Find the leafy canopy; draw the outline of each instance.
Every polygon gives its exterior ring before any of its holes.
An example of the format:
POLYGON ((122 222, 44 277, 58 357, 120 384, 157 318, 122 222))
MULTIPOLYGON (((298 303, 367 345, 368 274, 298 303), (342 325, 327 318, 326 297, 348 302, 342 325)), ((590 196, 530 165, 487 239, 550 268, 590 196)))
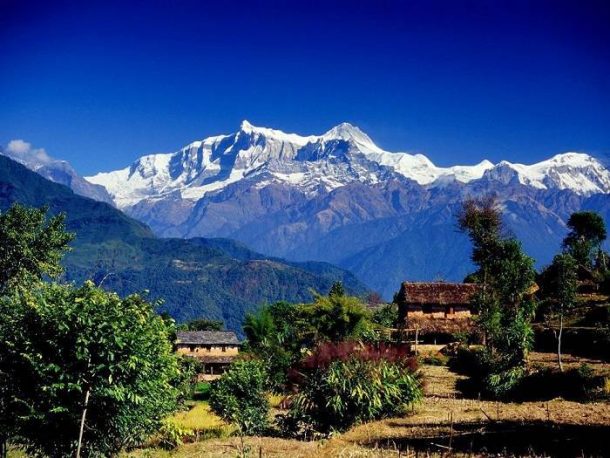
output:
POLYGON ((177 329, 181 331, 220 331, 224 329, 224 324, 222 321, 205 319, 197 319, 189 321, 178 326, 177 329))
POLYGON ((84 429, 84 456, 107 456, 117 453, 122 447, 137 444, 158 428, 162 419, 176 408, 181 380, 178 363, 169 338, 171 330, 166 322, 156 315, 151 305, 136 295, 122 299, 87 282, 79 288, 54 284, 40 283, 32 287, 18 289, 0 299, 0 378, 4 387, 1 400, 2 416, 11 420, 15 440, 34 455, 57 456, 73 455, 78 438, 79 427, 87 392, 90 393, 84 429))
POLYGON ((563 242, 563 246, 566 252, 572 255, 575 260, 581 265, 590 268, 594 257, 600 249, 602 242, 606 239, 607 235, 605 224, 601 216, 595 212, 585 211, 583 212, 576 212, 571 215, 567 224, 570 230, 563 242))
POLYGON ((210 396, 209 400, 211 409, 224 420, 237 426, 241 434, 251 435, 263 433, 268 428, 268 417, 270 408, 265 391, 267 376, 264 365, 261 361, 255 360, 245 361, 235 361, 220 379, 213 382, 210 389, 210 396))
POLYGON ((44 276, 57 277, 62 271, 61 260, 64 254, 68 249, 68 243, 74 238, 73 234, 67 233, 64 225, 65 215, 61 214, 48 219, 46 206, 38 209, 15 204, 7 211, 0 214, 0 289, 4 289, 12 282, 18 282, 28 279, 40 279, 44 276))

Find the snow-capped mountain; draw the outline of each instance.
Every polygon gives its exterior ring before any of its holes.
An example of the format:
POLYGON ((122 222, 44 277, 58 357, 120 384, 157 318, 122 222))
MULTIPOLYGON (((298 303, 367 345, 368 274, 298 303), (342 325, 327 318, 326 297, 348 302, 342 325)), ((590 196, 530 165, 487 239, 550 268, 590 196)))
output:
POLYGON ((20 139, 16 139, 9 142, 5 148, 0 148, 0 154, 6 156, 23 165, 29 169, 50 180, 69 187, 77 194, 108 203, 113 204, 113 200, 103 186, 98 185, 91 183, 80 177, 70 164, 66 161, 55 159, 47 154, 43 148, 33 148, 31 144, 20 139))
POLYGON ((244 120, 237 132, 196 141, 173 153, 144 156, 122 170, 98 174, 85 180, 77 176, 69 164, 55 160, 24 142, 13 144, 3 152, 47 177, 69 185, 76 192, 104 201, 104 196, 128 214, 148 224, 158 235, 176 237, 224 237, 239 240, 259 252, 296 261, 328 261, 350 270, 389 299, 402 280, 460 279, 470 271, 468 239, 456 230, 456 215, 465 197, 494 194, 501 205, 507 228, 521 240, 527 252, 537 260, 539 266, 549 262, 557 251, 566 232, 566 222, 572 212, 584 209, 598 211, 610 224, 610 171, 600 160, 583 153, 563 153, 536 164, 526 165, 503 161, 497 164, 486 161, 470 166, 438 167, 422 154, 383 151, 358 127, 343 123, 320 135, 303 136, 254 126, 244 120))
POLYGON ((159 200, 171 195, 195 201, 241 180, 255 180, 260 188, 272 183, 284 184, 298 188, 310 196, 325 192, 356 182, 370 185, 394 178, 403 177, 429 188, 456 182, 465 184, 483 178, 505 184, 514 178, 524 185, 539 189, 567 189, 581 195, 597 193, 610 193, 610 172, 596 159, 584 153, 564 153, 542 162, 530 165, 514 164, 504 161, 496 165, 486 160, 472 166, 437 167, 424 155, 383 151, 360 129, 345 122, 320 135, 301 136, 267 128, 256 127, 244 120, 236 133, 211 137, 191 143, 175 153, 146 155, 127 168, 86 178, 89 182, 105 187, 119 208, 129 208, 145 200, 159 200))

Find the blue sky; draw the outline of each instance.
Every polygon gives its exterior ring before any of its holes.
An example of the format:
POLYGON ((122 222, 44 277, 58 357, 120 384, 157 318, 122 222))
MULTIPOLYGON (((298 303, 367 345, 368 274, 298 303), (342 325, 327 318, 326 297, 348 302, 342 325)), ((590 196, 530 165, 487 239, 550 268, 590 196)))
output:
POLYGON ((303 134, 320 133, 345 120, 360 126, 381 146, 390 150, 422 152, 438 164, 475 163, 482 159, 533 162, 562 151, 579 150, 605 156, 610 150, 610 1, 382 1, 214 1, 162 0, 103 2, 0 0, 0 145, 18 137, 46 150, 52 155, 69 160, 82 175, 122 167, 145 153, 172 151, 193 140, 237 130, 241 120, 303 134))

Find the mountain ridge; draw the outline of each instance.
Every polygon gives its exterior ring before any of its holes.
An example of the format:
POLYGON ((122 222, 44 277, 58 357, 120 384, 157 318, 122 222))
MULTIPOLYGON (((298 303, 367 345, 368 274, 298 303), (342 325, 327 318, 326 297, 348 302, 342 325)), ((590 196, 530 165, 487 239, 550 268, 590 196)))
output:
POLYGON ((0 209, 4 210, 15 202, 36 207, 47 205, 51 213, 65 212, 67 230, 77 233, 71 249, 64 259, 65 280, 79 282, 91 278, 105 287, 122 295, 148 290, 150 300, 165 299, 159 310, 167 312, 180 321, 203 317, 224 320, 228 328, 240 332, 244 314, 265 303, 281 300, 297 302, 311 300, 311 290, 327 291, 335 280, 343 281, 347 290, 355 294, 367 293, 366 287, 349 272, 327 263, 289 261, 260 254, 239 243, 226 239, 158 239, 146 225, 126 215, 108 204, 80 196, 65 186, 50 181, 7 157, 0 156, 0 209))

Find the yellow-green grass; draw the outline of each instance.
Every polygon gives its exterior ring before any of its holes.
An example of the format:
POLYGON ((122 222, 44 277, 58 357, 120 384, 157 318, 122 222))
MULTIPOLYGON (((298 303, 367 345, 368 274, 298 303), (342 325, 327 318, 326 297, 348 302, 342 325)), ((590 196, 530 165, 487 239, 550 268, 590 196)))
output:
POLYGON ((168 419, 168 422, 182 429, 186 429, 202 433, 209 432, 213 432, 221 437, 226 437, 233 433, 236 428, 226 423, 212 411, 207 401, 195 402, 188 410, 176 413, 168 419))

